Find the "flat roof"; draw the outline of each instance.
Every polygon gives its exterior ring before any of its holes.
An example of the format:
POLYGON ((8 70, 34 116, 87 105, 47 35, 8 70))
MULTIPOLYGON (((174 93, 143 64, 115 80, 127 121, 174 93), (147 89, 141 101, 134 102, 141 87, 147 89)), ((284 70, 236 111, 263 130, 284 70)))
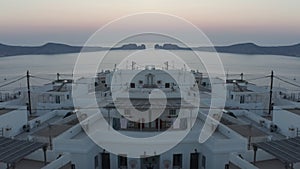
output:
MULTIPOLYGON (((285 168, 284 164, 279 160, 277 159, 273 159, 269 160, 257 161, 255 165, 256 167, 266 169, 281 169, 285 168)), ((229 168, 232 169, 243 169, 230 162, 229 163, 229 168)))
POLYGON ((17 109, 7 108, 0 108, 0 115, 2 115, 15 110, 17 109))
POLYGON ((70 162, 66 164, 60 168, 58 169, 71 169, 72 167, 72 163, 70 162))
POLYGON ((267 142, 253 143, 253 146, 261 149, 271 154, 280 160, 284 162, 291 163, 295 163, 300 162, 300 137, 296 137, 294 138, 287 139, 281 140, 271 141, 267 142))
POLYGON ((281 169, 285 168, 285 165, 282 163, 283 162, 277 159, 270 159, 272 160, 257 161, 255 164, 256 167, 266 169, 281 169))
POLYGON ((49 137, 51 134, 51 137, 56 137, 67 130, 73 126, 74 125, 50 125, 50 129, 48 125, 47 127, 41 129, 34 133, 34 135, 44 137, 49 137))
POLYGON ((241 135, 245 137, 256 137, 267 136, 267 133, 264 132, 255 127, 256 126, 250 125, 227 125, 227 126, 241 135))
POLYGON ((295 108, 293 109, 283 109, 285 110, 293 113, 297 115, 300 115, 300 108, 295 108))
POLYGON ((6 163, 11 164, 16 163, 23 159, 23 158, 37 150, 46 146, 48 145, 46 143, 34 142, 27 141, 21 140, 12 139, 3 137, 0 137, 0 161, 6 163))
POLYGON ((44 162, 40 161, 26 159, 22 159, 22 160, 16 163, 15 169, 40 169, 45 166, 44 162))
POLYGON ((151 105, 153 109, 154 108, 159 108, 166 107, 167 109, 174 108, 195 108, 195 106, 189 103, 184 100, 178 99, 168 99, 166 105, 163 104, 162 99, 154 99, 150 102, 153 104, 150 104, 149 100, 145 99, 133 99, 129 100, 125 99, 117 99, 114 103, 110 103, 102 107, 109 108, 115 108, 115 105, 118 105, 118 107, 125 108, 132 108, 130 107, 131 103, 135 108, 145 109, 149 109, 151 105))

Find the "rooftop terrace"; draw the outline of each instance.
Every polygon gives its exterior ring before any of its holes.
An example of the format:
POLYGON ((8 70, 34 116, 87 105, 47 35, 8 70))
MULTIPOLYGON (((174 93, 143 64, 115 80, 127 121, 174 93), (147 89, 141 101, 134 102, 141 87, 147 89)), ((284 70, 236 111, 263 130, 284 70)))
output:
POLYGON ((300 108, 295 108, 293 109, 283 109, 287 111, 288 111, 297 115, 300 115, 300 108))
POLYGON ((17 109, 5 108, 0 108, 0 115, 2 115, 15 110, 17 109))
POLYGON ((227 126, 241 135, 245 137, 256 137, 267 136, 267 133, 264 132, 260 130, 254 126, 250 125, 229 125, 227 126))
POLYGON ((19 169, 39 169, 45 166, 44 162, 40 161, 26 159, 22 159, 22 160, 17 163, 16 162, 16 167, 14 168, 19 169))
POLYGON ((52 137, 56 137, 58 136, 73 126, 74 125, 50 125, 50 126, 43 128, 34 133, 34 135, 39 136, 46 137, 50 136, 52 137))

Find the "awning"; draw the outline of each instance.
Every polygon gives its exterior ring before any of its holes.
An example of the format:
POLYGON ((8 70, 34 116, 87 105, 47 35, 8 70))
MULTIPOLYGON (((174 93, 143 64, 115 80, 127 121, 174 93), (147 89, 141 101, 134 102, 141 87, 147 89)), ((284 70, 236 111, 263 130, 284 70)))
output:
POLYGON ((46 151, 47 145, 46 143, 33 142, 21 140, 12 139, 3 137, 0 137, 0 162, 3 162, 9 164, 14 164, 21 160, 28 155, 41 148, 44 148, 44 151, 46 151))
POLYGON ((289 164, 297 163, 300 162, 300 137, 296 137, 294 138, 286 139, 282 140, 270 141, 267 142, 253 143, 254 150, 258 150, 256 149, 259 148, 269 153, 277 158, 283 162, 289 164))

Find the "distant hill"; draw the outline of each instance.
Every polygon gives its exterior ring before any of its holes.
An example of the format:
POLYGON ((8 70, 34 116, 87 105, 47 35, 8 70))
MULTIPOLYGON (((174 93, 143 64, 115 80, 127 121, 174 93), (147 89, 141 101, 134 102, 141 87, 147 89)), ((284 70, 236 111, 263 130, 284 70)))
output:
POLYGON ((287 46, 259 46, 253 43, 245 43, 241 44, 238 44, 227 46, 204 47, 195 47, 189 48, 185 47, 181 47, 175 44, 164 44, 161 46, 157 44, 156 46, 155 44, 155 49, 174 50, 189 50, 202 51, 213 52, 215 51, 221 53, 245 54, 250 55, 258 55, 256 54, 265 55, 282 55, 289 56, 300 57, 300 44, 293 45, 287 46))
POLYGON ((136 44, 126 44, 124 45, 123 45, 120 47, 111 48, 110 50, 141 50, 146 49, 146 46, 143 44, 139 46, 136 44))
POLYGON ((172 50, 192 50, 192 48, 182 47, 179 46, 175 44, 164 44, 161 46, 157 44, 153 47, 156 49, 172 50))
POLYGON ((54 43, 47 43, 47 44, 40 46, 15 46, 0 44, 0 57, 10 56, 25 55, 44 55, 63 54, 72 53, 87 52, 91 52, 107 50, 140 50, 145 49, 145 45, 143 45, 143 44, 139 46, 135 44, 126 44, 120 47, 111 48, 105 47, 88 47, 76 46, 72 46, 64 44, 54 43))

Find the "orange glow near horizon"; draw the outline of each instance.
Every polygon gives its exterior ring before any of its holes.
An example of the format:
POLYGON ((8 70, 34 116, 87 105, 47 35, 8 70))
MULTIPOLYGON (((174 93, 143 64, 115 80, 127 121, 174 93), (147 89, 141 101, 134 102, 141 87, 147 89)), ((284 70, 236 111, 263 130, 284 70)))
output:
MULTIPOLYGON (((246 1, 234 0, 217 0, 213 1, 195 0, 181 1, 183 0, 153 0, 149 1, 131 0, 93 0, 89 1, 75 0, 45 0, 41 1, 29 0, 24 1, 14 0, 0 2, 1 9, 0 12, 0 21, 1 25, 0 34, 12 34, 15 32, 50 32, 79 31, 94 31, 109 22, 120 17, 136 13, 147 12, 160 12, 175 15, 186 19, 204 31, 217 32, 227 31, 248 32, 254 32, 258 31, 265 32, 286 32, 300 34, 300 20, 298 7, 300 6, 300 1, 290 0, 285 1, 279 0, 267 0, 263 1, 259 0, 246 1)), ((173 29, 167 25, 166 28, 173 29)))

